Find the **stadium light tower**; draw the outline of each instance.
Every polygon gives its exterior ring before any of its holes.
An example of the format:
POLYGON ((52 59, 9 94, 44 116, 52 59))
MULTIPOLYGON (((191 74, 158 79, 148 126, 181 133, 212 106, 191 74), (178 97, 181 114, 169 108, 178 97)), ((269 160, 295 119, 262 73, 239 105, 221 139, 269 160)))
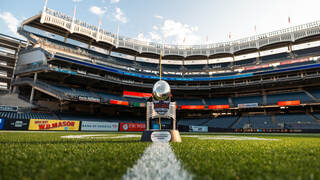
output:
POLYGON ((166 81, 162 80, 162 66, 161 62, 162 58, 162 51, 160 52, 159 67, 159 80, 154 85, 152 91, 152 101, 147 102, 146 119, 146 129, 143 133, 142 138, 141 136, 141 141, 164 142, 181 142, 181 137, 179 131, 177 130, 176 111, 176 102, 173 102, 171 96, 171 90, 170 86, 166 81), (161 129, 161 118, 171 119, 171 125, 170 129, 161 129), (152 119, 157 119, 155 118, 159 118, 159 129, 154 129, 155 126, 153 124, 152 119))

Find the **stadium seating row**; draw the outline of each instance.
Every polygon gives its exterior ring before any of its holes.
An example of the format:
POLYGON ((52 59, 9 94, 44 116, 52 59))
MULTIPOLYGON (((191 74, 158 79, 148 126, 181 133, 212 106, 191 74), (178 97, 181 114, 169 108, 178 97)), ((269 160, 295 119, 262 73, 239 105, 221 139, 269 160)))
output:
POLYGON ((208 118, 198 119, 200 118, 192 119, 186 119, 178 121, 178 125, 192 125, 207 126, 217 128, 241 128, 264 129, 284 129, 282 128, 291 129, 320 129, 320 114, 279 114, 275 115, 266 115, 244 116, 239 117, 237 116, 221 116, 214 118, 208 118))
MULTIPOLYGON (((101 65, 106 66, 110 66, 117 65, 125 69, 129 67, 133 67, 137 72, 147 74, 152 74, 159 69, 157 64, 145 62, 139 62, 120 57, 116 57, 110 56, 91 50, 86 49, 60 41, 42 36, 37 35, 43 42, 55 45, 59 48, 64 47, 62 48, 75 54, 80 54, 87 57, 92 58, 87 61, 101 65), (98 62, 106 62, 108 65, 100 63, 98 62)), ((164 64, 163 66, 164 76, 181 77, 182 74, 185 77, 189 77, 210 76, 207 74, 201 75, 206 67, 205 65, 170 65, 164 64), (181 74, 176 72, 199 72, 198 74, 188 73, 183 73, 181 74), (173 74, 168 75, 166 72, 172 72, 173 74)), ((218 70, 224 70, 229 69, 234 66, 244 66, 255 65, 256 58, 252 58, 239 61, 235 61, 234 64, 230 63, 210 64, 207 68, 212 70, 217 69, 211 66, 219 66, 218 70)), ((255 72, 278 69, 290 66, 294 66, 303 65, 311 63, 314 63, 314 61, 305 61, 307 62, 295 63, 281 64, 277 66, 279 67, 270 66, 262 68, 261 69, 262 65, 256 66, 261 68, 255 68, 246 70, 246 68, 241 72, 245 72, 243 73, 255 72)), ((284 60, 292 59, 292 56, 287 53, 280 53, 278 54, 270 55, 261 57, 260 63, 267 63, 284 60)), ((313 55, 319 55, 319 52, 317 48, 308 48, 310 49, 298 50, 294 58, 299 58, 313 55)), ((231 72, 226 71, 219 73, 211 73, 211 77, 220 76, 225 76, 227 72, 231 75, 237 74, 239 72, 231 72)))
MULTIPOLYGON (((223 97, 199 99, 181 98, 176 99, 178 107, 182 105, 196 106, 201 105, 206 109, 206 106, 215 105, 228 105, 231 107, 240 107, 241 105, 252 104, 256 104, 256 106, 269 105, 277 105, 278 102, 283 101, 294 101, 298 100, 302 103, 320 102, 320 90, 318 89, 316 90, 309 90, 311 91, 302 90, 295 92, 268 94, 264 96, 260 95, 247 96, 231 97, 223 97)), ((108 102, 110 100, 115 100, 124 101, 130 103, 145 103, 146 99, 141 98, 125 97, 118 95, 111 94, 98 91, 89 91, 83 88, 73 88, 65 86, 60 85, 56 85, 45 83, 41 81, 37 81, 34 85, 39 86, 50 92, 59 94, 63 94, 67 97, 73 97, 74 99, 102 103, 108 102)), ((30 81, 32 80, 26 79, 30 81)))

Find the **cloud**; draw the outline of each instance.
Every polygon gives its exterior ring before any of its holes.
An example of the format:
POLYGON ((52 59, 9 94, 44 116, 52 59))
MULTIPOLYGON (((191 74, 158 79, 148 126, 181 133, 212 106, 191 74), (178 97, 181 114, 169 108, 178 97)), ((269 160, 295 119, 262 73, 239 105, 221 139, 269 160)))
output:
POLYGON ((1 19, 7 24, 8 28, 13 34, 17 36, 18 35, 17 31, 18 23, 19 25, 19 20, 9 12, 2 12, 4 13, 0 13, 0 19, 1 19))
POLYGON ((157 15, 153 16, 158 19, 161 19, 162 21, 163 17, 164 16, 157 15))
POLYGON ((161 35, 160 35, 157 33, 153 32, 149 32, 150 37, 151 35, 151 40, 158 42, 161 40, 161 35))
POLYGON ((126 23, 127 21, 127 17, 126 19, 125 15, 120 8, 117 8, 115 9, 116 11, 114 15, 115 19, 123 23, 126 23))
POLYGON ((145 37, 143 33, 139 33, 137 37, 135 38, 138 40, 146 42, 151 42, 151 39, 145 37))
POLYGON ((119 3, 120 0, 110 0, 111 5, 112 4, 119 3))
POLYGON ((83 0, 71 0, 76 3, 77 2, 81 2, 83 0))
POLYGON ((196 33, 200 30, 198 26, 191 26, 171 19, 167 19, 163 21, 163 24, 153 26, 153 31, 149 32, 146 35, 142 33, 139 33, 136 39, 143 41, 150 42, 150 41, 159 43, 163 43, 170 44, 191 45, 195 45, 200 44, 205 40, 200 36, 196 33))
POLYGON ((158 30, 159 29, 158 26, 154 25, 153 28, 154 30, 158 30))
POLYGON ((92 13, 100 16, 106 13, 107 11, 107 7, 105 7, 101 8, 96 6, 93 6, 89 8, 90 12, 92 13))
POLYGON ((160 28, 162 34, 164 38, 164 39, 174 41, 178 43, 182 43, 188 45, 200 44, 201 42, 201 37, 196 34, 196 33, 199 29, 198 26, 192 26, 178 22, 175 21, 170 19, 166 19, 163 24, 160 28))

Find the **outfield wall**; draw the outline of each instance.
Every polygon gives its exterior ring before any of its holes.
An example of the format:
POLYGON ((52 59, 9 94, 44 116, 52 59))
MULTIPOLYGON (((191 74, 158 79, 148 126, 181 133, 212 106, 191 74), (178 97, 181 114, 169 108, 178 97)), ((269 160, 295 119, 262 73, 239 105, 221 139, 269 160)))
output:
MULTIPOLYGON (((145 123, 124 123, 112 122, 90 121, 62 120, 36 119, 8 119, 0 118, 0 130, 15 130, 28 131, 26 130, 35 131, 73 131, 96 132, 140 132, 146 129, 145 123)), ((240 128, 236 129, 226 128, 217 128, 205 126, 193 126, 179 125, 177 129, 181 132, 194 132, 198 133, 219 132, 224 132, 247 133, 320 133, 320 129, 244 129, 240 128)))

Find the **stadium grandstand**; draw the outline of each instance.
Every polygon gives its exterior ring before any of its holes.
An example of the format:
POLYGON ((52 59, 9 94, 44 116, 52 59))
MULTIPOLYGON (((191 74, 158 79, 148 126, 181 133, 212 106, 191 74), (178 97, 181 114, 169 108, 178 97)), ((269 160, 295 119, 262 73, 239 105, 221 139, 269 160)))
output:
MULTIPOLYGON (((28 40, 24 41, 3 35, 0 36, 0 91, 8 94, 1 96, 0 117, 12 119, 53 119, 120 122, 145 122, 145 105, 151 94, 153 85, 159 78, 159 60, 162 56, 162 78, 170 84, 173 97, 177 103, 177 116, 179 128, 183 131, 188 126, 208 126, 210 131, 287 132, 297 130, 306 131, 320 130, 320 21, 314 22, 234 41, 204 45, 172 45, 141 41, 111 33, 101 28, 49 8, 45 6, 42 12, 23 21, 17 32, 28 40)), ((168 119, 162 122, 170 127, 168 119)))

